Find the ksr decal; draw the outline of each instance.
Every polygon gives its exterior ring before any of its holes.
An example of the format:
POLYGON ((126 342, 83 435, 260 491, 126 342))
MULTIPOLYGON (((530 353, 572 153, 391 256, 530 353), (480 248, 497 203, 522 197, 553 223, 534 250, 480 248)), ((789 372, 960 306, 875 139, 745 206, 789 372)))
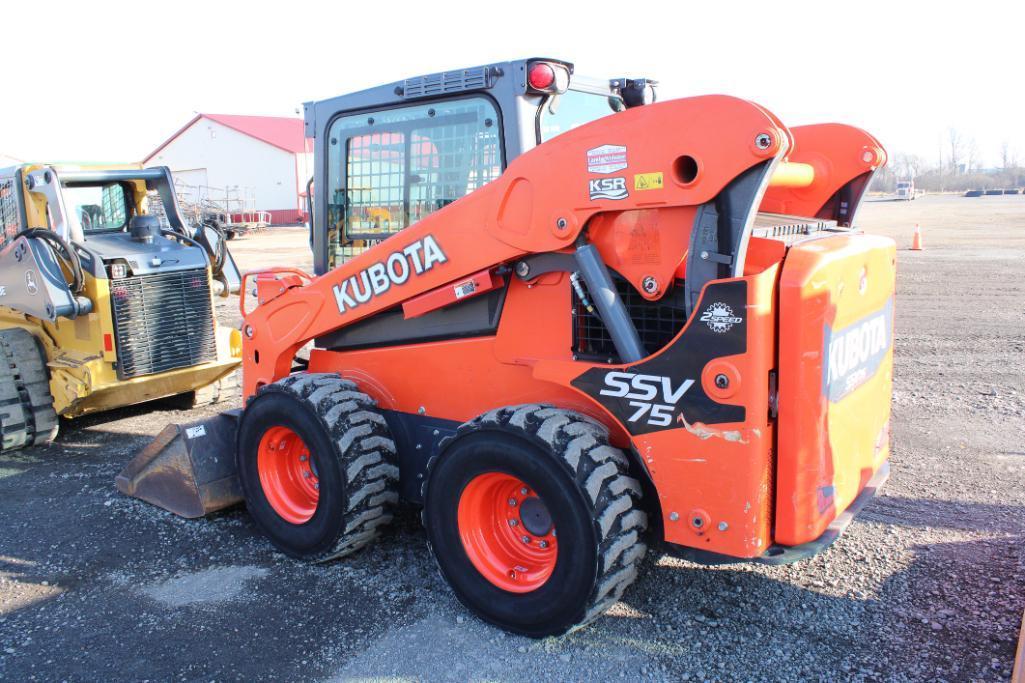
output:
POLYGON ((598 199, 619 200, 629 197, 626 185, 626 179, 622 177, 607 178, 593 179, 589 180, 589 198, 593 201, 598 199))

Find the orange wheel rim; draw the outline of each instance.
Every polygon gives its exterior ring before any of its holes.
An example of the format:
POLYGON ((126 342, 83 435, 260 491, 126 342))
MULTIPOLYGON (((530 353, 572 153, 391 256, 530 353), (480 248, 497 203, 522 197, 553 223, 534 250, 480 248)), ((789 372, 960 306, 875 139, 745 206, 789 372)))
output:
POLYGON ((319 499, 319 480, 317 470, 308 448, 300 437, 292 429, 276 425, 265 432, 258 447, 257 464, 261 487, 270 505, 279 516, 293 524, 304 524, 314 516, 319 499))
POLYGON ((458 507, 458 527, 463 546, 474 567, 493 585, 512 593, 526 593, 537 589, 546 583, 555 568, 558 552, 556 531, 546 506, 533 490, 518 478, 504 473, 492 472, 478 475, 467 484, 460 497, 458 507))

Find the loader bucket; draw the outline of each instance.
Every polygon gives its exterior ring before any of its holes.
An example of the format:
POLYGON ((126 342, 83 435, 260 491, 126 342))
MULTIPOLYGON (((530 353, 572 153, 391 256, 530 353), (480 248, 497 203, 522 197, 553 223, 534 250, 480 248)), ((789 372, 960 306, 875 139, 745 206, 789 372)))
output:
POLYGON ((185 424, 170 424, 147 446, 133 458, 115 479, 117 489, 126 495, 138 498, 186 518, 197 518, 240 502, 243 498, 235 463, 235 435, 241 410, 232 410, 203 421, 185 424))

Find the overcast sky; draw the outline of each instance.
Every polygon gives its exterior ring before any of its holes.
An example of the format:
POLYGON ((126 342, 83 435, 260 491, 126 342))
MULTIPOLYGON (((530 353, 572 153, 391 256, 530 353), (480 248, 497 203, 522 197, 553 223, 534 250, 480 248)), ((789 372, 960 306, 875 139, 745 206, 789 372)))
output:
POLYGON ((1025 1, 934 2, 848 0, 843 2, 579 2, 352 2, 113 2, 5 3, 4 64, 0 113, 0 153, 31 160, 127 161, 140 159, 199 112, 290 116, 303 103, 414 75, 528 56, 552 56, 576 62, 578 72, 594 76, 645 76, 660 80, 660 99, 722 92, 757 101, 791 125, 835 120, 863 127, 878 137, 891 152, 913 152, 935 160, 951 126, 976 140, 984 165, 998 165, 1002 143, 1007 142, 1025 159, 1025 1))

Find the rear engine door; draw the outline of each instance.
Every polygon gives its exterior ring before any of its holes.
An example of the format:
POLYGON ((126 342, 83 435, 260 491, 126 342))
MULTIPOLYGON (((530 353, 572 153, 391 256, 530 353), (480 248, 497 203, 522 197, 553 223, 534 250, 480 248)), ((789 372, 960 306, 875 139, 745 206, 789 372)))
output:
POLYGON ((892 387, 895 244, 885 237, 851 234, 811 240, 791 247, 785 259, 780 279, 778 448, 775 541, 786 546, 813 541, 853 501, 889 455, 889 427, 892 387))

